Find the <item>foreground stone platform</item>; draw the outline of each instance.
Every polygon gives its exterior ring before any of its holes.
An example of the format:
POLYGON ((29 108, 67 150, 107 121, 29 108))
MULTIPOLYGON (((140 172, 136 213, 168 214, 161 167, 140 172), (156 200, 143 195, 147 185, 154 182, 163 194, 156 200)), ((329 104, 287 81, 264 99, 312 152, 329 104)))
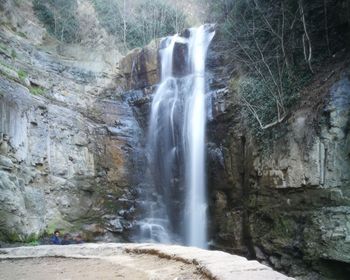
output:
POLYGON ((146 254, 194 265, 199 272, 205 275, 210 279, 221 280, 267 280, 276 280, 293 279, 275 271, 270 268, 255 261, 248 261, 246 258, 219 251, 210 251, 192 247, 187 247, 175 245, 149 244, 132 244, 110 243, 103 243, 99 244, 90 243, 86 244, 58 246, 56 245, 46 245, 30 247, 21 247, 0 249, 0 259, 32 258, 49 257, 84 258, 90 258, 101 259, 112 258, 117 255, 128 254, 146 254))

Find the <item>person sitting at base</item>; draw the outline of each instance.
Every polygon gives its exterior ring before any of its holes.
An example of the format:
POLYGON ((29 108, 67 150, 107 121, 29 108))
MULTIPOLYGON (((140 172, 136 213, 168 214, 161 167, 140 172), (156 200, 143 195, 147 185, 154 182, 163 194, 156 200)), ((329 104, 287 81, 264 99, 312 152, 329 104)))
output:
POLYGON ((61 245, 68 245, 73 243, 73 239, 72 241, 71 236, 69 233, 65 233, 67 234, 64 234, 63 240, 61 241, 61 245))
POLYGON ((84 242, 81 235, 79 234, 74 238, 75 244, 80 244, 84 243, 84 242))
POLYGON ((59 230, 55 230, 53 235, 50 239, 51 244, 60 245, 61 243, 60 232, 59 230))

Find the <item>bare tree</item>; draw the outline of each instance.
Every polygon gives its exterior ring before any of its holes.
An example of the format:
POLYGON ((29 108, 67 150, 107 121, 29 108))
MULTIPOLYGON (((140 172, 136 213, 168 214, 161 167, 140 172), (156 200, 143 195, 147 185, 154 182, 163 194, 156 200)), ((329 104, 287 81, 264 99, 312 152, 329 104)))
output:
POLYGON ((305 16, 304 9, 303 1, 301 0, 299 0, 299 4, 300 12, 301 19, 303 24, 304 32, 302 36, 303 48, 304 52, 304 56, 305 60, 308 64, 309 68, 312 73, 314 73, 311 63, 312 57, 312 46, 311 39, 308 32, 305 16))
POLYGON ((288 64, 288 61, 285 48, 284 36, 285 32, 285 13, 283 3, 279 6, 280 20, 273 22, 265 13, 258 0, 253 0, 246 6, 246 10, 238 16, 241 25, 236 25, 233 22, 229 25, 233 27, 230 33, 234 43, 237 48, 235 52, 234 59, 239 61, 245 65, 248 69, 264 82, 264 86, 267 88, 270 98, 274 102, 276 110, 276 117, 271 119, 268 123, 263 123, 265 122, 259 114, 259 104, 254 104, 241 94, 242 102, 258 122, 261 129, 265 129, 284 120, 287 112, 284 102, 285 96, 283 81, 288 64), (261 34, 267 34, 268 40, 261 39, 261 34))
POLYGON ((329 38, 328 21, 328 15, 327 0, 324 0, 323 2, 324 14, 325 34, 326 41, 327 47, 328 55, 331 55, 330 46, 329 38))

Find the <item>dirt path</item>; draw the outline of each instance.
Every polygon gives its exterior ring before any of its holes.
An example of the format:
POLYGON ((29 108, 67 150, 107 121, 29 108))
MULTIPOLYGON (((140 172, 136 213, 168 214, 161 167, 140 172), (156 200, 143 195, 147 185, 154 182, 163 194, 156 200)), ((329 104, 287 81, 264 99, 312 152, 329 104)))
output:
POLYGON ((139 255, 130 254, 98 259, 82 259, 47 257, 43 258, 15 259, 0 260, 0 279, 5 280, 78 280, 93 280, 98 279, 111 280, 119 279, 142 280, 146 279, 157 280, 165 279, 174 280, 209 280, 206 276, 199 274, 195 266, 172 260, 165 259, 150 255, 139 255))

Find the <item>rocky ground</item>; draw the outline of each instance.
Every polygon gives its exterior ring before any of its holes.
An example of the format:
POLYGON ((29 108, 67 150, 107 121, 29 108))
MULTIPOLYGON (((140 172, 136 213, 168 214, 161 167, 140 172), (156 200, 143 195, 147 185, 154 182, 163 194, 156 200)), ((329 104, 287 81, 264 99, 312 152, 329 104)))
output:
POLYGON ((174 245, 148 244, 87 244, 62 246, 48 245, 43 246, 0 249, 0 267, 1 275, 6 279, 45 279, 49 278, 58 279, 120 279, 117 277, 125 277, 121 279, 184 279, 194 279, 239 280, 253 279, 260 280, 266 279, 277 280, 284 280, 291 279, 255 261, 249 261, 245 258, 218 251, 210 251, 192 247, 186 247, 174 245))

